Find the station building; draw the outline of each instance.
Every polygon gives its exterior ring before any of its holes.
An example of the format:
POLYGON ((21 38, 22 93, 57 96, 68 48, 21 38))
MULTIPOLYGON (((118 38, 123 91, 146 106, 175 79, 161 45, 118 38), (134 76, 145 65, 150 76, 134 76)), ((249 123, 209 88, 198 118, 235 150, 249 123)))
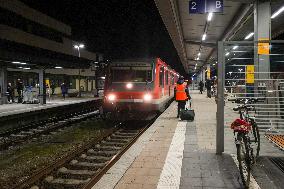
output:
MULTIPOLYGON (((61 94, 60 86, 64 81, 67 85, 67 87, 78 91, 81 85, 81 91, 90 93, 95 90, 96 86, 95 77, 96 68, 95 64, 99 61, 103 60, 102 54, 90 52, 83 48, 77 49, 73 46, 80 44, 72 39, 72 31, 71 27, 32 8, 17 0, 0 0, 0 68, 1 72, 0 77, 1 98, 0 103, 6 103, 5 94, 7 90, 7 84, 11 83, 14 88, 16 88, 16 83, 18 79, 22 80, 24 86, 32 86, 39 94, 43 94, 45 90, 43 86, 55 88, 55 94, 61 94)), ((18 94, 15 89, 15 96, 18 94)))

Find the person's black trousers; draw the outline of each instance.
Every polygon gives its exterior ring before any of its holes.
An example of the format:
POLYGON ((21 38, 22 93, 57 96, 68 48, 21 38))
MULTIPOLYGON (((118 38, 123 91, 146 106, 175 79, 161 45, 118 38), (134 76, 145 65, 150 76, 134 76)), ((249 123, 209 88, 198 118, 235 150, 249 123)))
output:
POLYGON ((185 109, 186 101, 178 101, 178 113, 177 117, 181 116, 180 115, 180 112, 182 108, 184 110, 185 109))

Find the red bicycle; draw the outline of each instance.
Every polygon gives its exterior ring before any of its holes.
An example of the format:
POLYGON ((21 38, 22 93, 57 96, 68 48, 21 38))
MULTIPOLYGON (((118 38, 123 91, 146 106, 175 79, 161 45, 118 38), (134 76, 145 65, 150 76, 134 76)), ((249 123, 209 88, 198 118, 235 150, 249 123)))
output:
POLYGON ((244 103, 232 109, 239 112, 240 118, 238 118, 231 124, 231 128, 234 132, 235 138, 235 142, 237 150, 237 159, 239 163, 239 168, 241 179, 245 188, 249 188, 251 172, 252 167, 259 155, 260 147, 260 138, 259 129, 255 120, 255 117, 250 116, 249 113, 251 111, 256 111, 255 107, 251 104, 258 102, 263 101, 263 99, 251 98, 253 99, 233 99, 235 100, 230 99, 229 101, 233 101, 239 103, 244 103))

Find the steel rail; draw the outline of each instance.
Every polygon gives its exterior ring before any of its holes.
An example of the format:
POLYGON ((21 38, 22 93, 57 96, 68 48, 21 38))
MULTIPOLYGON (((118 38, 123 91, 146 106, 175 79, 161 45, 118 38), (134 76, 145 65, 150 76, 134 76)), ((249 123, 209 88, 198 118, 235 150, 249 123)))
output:
POLYGON ((106 166, 102 168, 100 172, 95 175, 82 189, 91 189, 101 178, 121 157, 137 140, 148 128, 152 123, 152 122, 143 127, 135 137, 121 150, 105 165, 106 166))
POLYGON ((120 128, 117 127, 121 124, 117 125, 116 125, 111 129, 98 138, 92 141, 80 148, 79 149, 77 148, 63 157, 61 158, 57 161, 51 164, 50 165, 39 170, 35 173, 26 179, 19 183, 14 186, 10 187, 13 189, 23 189, 29 187, 34 183, 55 170, 59 167, 63 165, 67 162, 78 156, 78 154, 81 154, 86 150, 90 148, 99 142, 103 140, 111 135, 120 128))

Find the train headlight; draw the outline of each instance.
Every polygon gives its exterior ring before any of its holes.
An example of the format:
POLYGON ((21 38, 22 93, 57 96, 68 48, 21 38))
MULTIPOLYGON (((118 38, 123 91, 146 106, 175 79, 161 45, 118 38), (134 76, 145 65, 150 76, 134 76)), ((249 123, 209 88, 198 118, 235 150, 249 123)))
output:
POLYGON ((133 84, 131 83, 127 83, 126 86, 127 89, 129 89, 133 88, 133 84))
POLYGON ((152 100, 152 95, 150 94, 145 94, 143 98, 145 99, 143 100, 148 102, 152 100))
POLYGON ((107 97, 108 100, 112 102, 115 101, 116 97, 114 94, 109 94, 107 97))

